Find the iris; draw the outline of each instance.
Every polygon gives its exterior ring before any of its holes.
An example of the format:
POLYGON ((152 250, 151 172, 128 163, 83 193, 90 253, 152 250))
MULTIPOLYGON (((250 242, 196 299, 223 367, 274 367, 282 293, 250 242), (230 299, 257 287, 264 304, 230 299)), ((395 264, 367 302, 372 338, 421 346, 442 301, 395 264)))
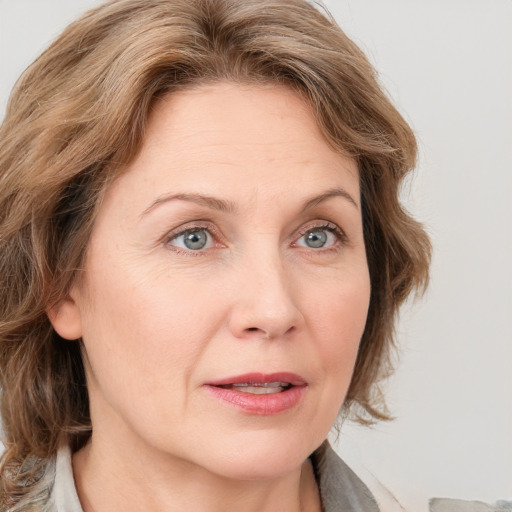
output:
POLYGON ((313 231, 309 231, 305 236, 305 242, 308 247, 315 248, 320 248, 324 246, 327 242, 328 236, 325 230, 315 230, 313 231))
POLYGON ((182 235, 183 237, 183 242, 186 248, 193 250, 199 250, 204 248, 208 242, 208 238, 207 234, 205 230, 195 230, 193 231, 188 231, 182 235))

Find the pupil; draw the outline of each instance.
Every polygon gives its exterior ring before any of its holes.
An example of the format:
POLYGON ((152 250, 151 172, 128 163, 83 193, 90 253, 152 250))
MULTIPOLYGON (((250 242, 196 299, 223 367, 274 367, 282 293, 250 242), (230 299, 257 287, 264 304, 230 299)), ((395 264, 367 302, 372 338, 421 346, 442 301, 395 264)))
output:
POLYGON ((319 248, 324 246, 327 241, 327 234, 323 231, 318 230, 316 231, 312 231, 307 234, 306 238, 306 242, 309 247, 315 248, 319 248))
POLYGON ((186 234, 184 238, 184 243, 187 248, 193 250, 197 250, 201 249, 206 245, 207 241, 207 234, 203 231, 194 231, 186 234))

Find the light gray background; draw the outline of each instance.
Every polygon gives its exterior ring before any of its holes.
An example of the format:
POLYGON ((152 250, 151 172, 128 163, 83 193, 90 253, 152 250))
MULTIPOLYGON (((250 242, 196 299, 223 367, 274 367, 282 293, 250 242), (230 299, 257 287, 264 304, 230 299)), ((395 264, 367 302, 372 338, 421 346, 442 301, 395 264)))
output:
MULTIPOLYGON (((388 385, 390 406, 397 418, 394 422, 367 429, 345 424, 337 449, 388 503, 379 482, 395 495, 407 510, 425 512, 429 496, 446 496, 494 502, 498 498, 512 499, 512 268, 512 0, 330 0, 325 1, 344 30, 367 52, 381 74, 382 82, 419 137, 421 152, 418 170, 404 191, 405 204, 428 226, 435 248, 430 291, 422 302, 404 312, 398 331, 402 355, 399 369, 388 385)), ((99 2, 92 0, 0 0, 0 119, 3 114, 10 89, 19 74, 73 17, 99 2)))

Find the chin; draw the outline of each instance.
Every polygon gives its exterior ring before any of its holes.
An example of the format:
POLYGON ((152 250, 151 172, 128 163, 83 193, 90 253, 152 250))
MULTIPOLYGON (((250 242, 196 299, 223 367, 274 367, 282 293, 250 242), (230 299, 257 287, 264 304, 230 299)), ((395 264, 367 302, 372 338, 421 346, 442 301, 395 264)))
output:
POLYGON ((269 480, 281 478, 300 469, 306 457, 297 457, 297 454, 291 454, 287 453, 283 458, 278 458, 274 456, 265 456, 268 454, 244 458, 233 456, 216 464, 209 470, 225 478, 235 480, 254 481, 269 480))
POLYGON ((209 470, 230 479, 249 480, 264 480, 282 477, 300 469, 303 463, 309 456, 323 441, 323 437, 316 442, 304 439, 304 434, 300 438, 287 434, 280 436, 273 436, 264 435, 264 432, 256 432, 250 439, 239 436, 233 436, 232 440, 222 449, 211 452, 205 465, 209 470))

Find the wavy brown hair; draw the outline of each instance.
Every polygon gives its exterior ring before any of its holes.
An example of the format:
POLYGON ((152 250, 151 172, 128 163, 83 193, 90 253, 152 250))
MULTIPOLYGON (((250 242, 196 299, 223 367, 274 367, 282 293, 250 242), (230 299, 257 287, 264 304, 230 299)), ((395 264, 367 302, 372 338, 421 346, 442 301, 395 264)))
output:
POLYGON ((311 104, 324 137, 337 151, 355 159, 359 165, 364 232, 372 289, 368 318, 344 409, 362 422, 389 418, 377 384, 391 372, 390 356, 393 345, 393 330, 398 308, 411 292, 424 290, 428 279, 430 244, 423 228, 406 213, 399 202, 400 183, 416 163, 416 144, 413 132, 380 88, 375 71, 359 48, 343 33, 329 14, 303 0, 117 0, 90 11, 72 25, 28 68, 14 88, 0 132, 0 382, 5 451, 0 464, 3 503, 23 503, 41 474, 45 462, 55 454, 60 443, 69 442, 75 450, 83 446, 92 432, 80 342, 61 339, 52 328, 45 311, 65 297, 81 265, 96 212, 106 188, 139 150, 151 106, 157 97, 201 83, 227 80, 236 83, 281 83, 293 88, 311 104))

